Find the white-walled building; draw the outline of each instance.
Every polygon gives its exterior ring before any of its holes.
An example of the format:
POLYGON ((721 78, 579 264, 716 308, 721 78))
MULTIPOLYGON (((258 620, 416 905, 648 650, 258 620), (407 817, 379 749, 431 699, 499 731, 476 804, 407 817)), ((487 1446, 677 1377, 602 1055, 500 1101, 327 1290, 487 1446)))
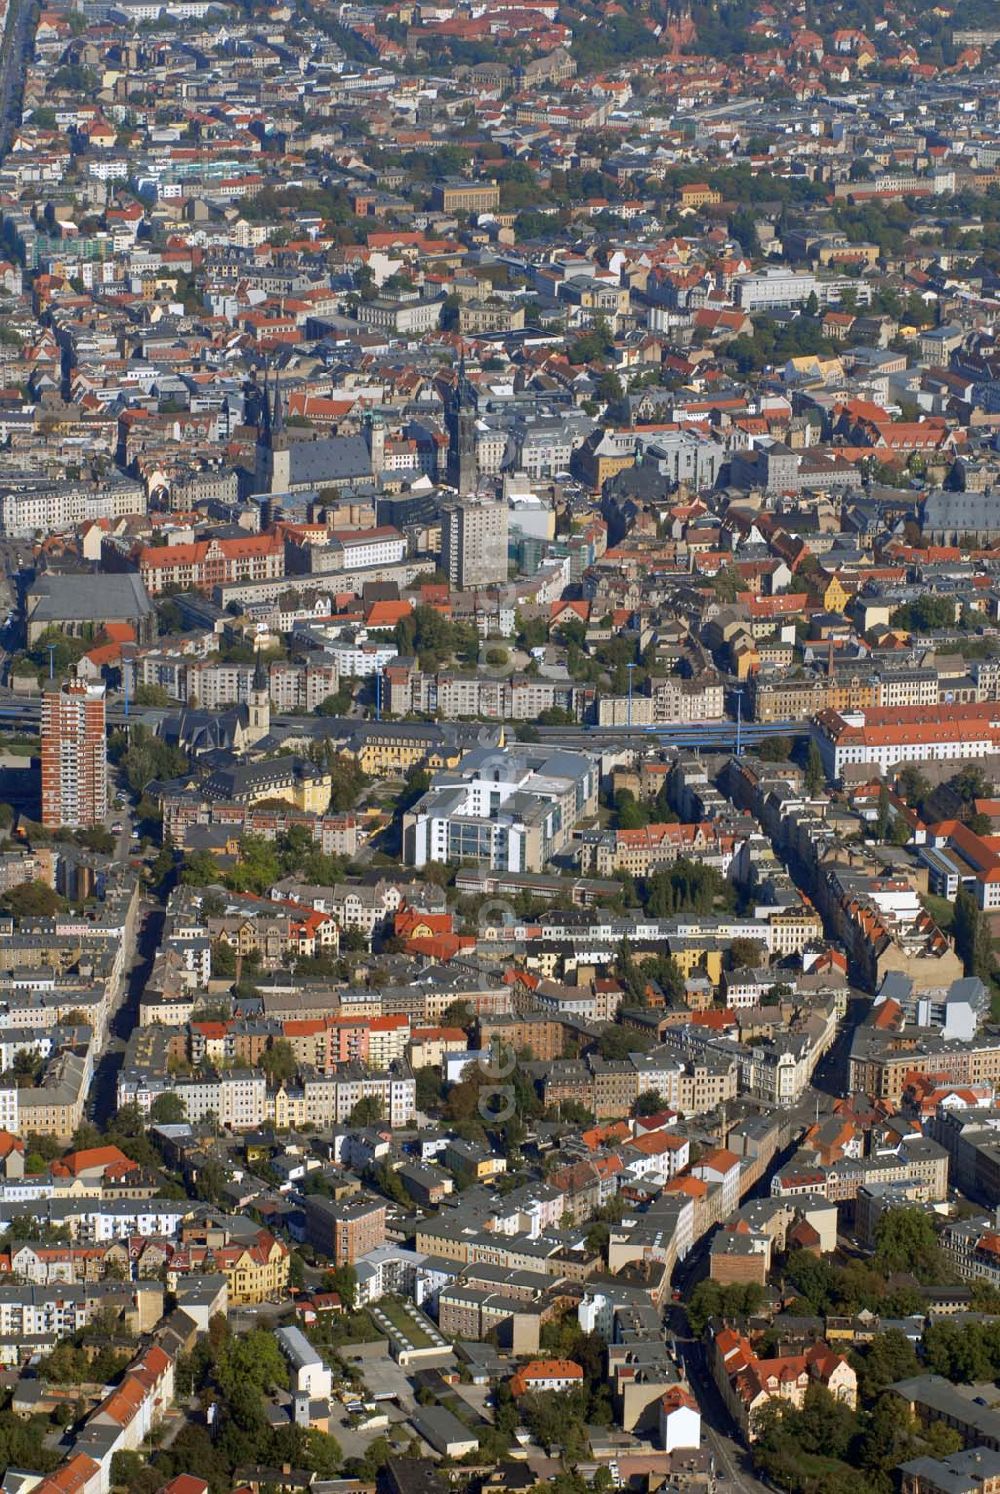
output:
POLYGON ((678 1450, 698 1449, 701 1442, 701 1419, 698 1404, 691 1392, 679 1384, 667 1391, 661 1399, 659 1411, 659 1436, 661 1448, 668 1453, 678 1450))
POLYGON ((276 1334, 280 1349, 289 1363, 295 1391, 307 1393, 312 1399, 329 1399, 332 1392, 332 1372, 298 1326, 280 1327, 276 1334))

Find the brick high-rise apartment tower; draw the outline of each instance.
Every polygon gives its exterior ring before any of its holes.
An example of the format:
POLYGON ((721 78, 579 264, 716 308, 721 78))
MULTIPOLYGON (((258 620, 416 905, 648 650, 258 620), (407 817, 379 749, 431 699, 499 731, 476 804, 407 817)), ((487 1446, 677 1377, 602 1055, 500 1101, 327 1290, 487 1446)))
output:
POLYGON ((102 822, 107 812, 107 748, 104 686, 70 680, 57 689, 47 689, 43 696, 41 722, 41 798, 42 824, 47 827, 90 827, 102 822))

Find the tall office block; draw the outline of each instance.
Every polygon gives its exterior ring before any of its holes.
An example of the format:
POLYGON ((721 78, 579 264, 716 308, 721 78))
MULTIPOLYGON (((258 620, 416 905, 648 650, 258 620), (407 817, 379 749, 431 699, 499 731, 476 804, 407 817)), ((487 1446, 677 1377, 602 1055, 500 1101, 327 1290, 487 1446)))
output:
POLYGON ((508 510, 504 503, 457 502, 446 506, 442 512, 442 567, 447 573, 451 586, 463 590, 493 585, 508 580, 508 510))
POLYGON ((60 687, 46 690, 43 696, 41 722, 41 781, 42 823, 47 827, 90 827, 102 822, 107 812, 107 748, 104 686, 69 680, 60 687))

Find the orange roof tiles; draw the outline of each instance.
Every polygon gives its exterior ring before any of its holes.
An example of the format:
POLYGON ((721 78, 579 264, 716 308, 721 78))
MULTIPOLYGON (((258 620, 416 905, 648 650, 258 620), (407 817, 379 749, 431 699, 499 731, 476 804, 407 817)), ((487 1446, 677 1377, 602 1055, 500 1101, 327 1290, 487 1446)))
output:
POLYGON ((93 1459, 82 1453, 75 1453, 55 1470, 40 1481, 35 1487, 39 1494, 78 1494, 93 1480, 100 1475, 100 1467, 93 1459))
POLYGON ((216 539, 185 544, 154 547, 148 546, 142 548, 139 557, 140 567, 159 569, 172 569, 180 565, 196 565, 204 562, 208 557, 211 547, 215 546, 224 558, 235 559, 256 555, 266 556, 278 553, 283 549, 283 543, 279 538, 268 535, 234 539, 216 539))
POLYGON ((125 1166, 130 1171, 136 1166, 117 1146, 109 1145, 69 1153, 52 1166, 53 1172, 58 1167, 63 1175, 78 1176, 87 1171, 125 1166))
POLYGON ((699 1158, 698 1167, 715 1171, 726 1172, 739 1165, 739 1159, 738 1155, 727 1149, 719 1147, 708 1151, 699 1158))
POLYGON ((511 1379, 510 1386, 513 1395, 518 1396, 524 1393, 536 1383, 553 1380, 578 1380, 582 1383, 584 1376, 580 1365, 570 1360, 557 1359, 532 1361, 520 1368, 511 1379))

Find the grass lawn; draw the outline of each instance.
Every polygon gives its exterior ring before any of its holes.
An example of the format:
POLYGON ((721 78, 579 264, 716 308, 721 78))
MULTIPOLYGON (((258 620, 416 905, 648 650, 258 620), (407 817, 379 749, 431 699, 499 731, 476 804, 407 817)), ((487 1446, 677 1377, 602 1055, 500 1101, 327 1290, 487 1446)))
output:
POLYGON ((326 1345, 336 1348, 345 1345, 374 1342, 385 1339, 385 1334, 374 1322, 366 1310, 362 1309, 354 1313, 327 1314, 308 1329, 308 1338, 319 1347, 326 1345))
POLYGON ((948 899, 927 893, 921 895, 921 901, 926 910, 930 913, 938 927, 945 933, 950 932, 954 917, 954 905, 948 899))
POLYGON ((415 1349, 429 1348, 433 1346, 433 1340, 405 1310, 400 1303, 385 1297, 377 1305, 400 1334, 415 1349))
POLYGON ((817 1454, 810 1454, 800 1451, 795 1458, 800 1469, 813 1477, 821 1479, 834 1475, 840 1475, 844 1477, 856 1476, 856 1471, 850 1465, 838 1459, 817 1454))
POLYGON ((793 1474, 797 1475, 801 1487, 809 1480, 808 1486, 822 1489, 835 1480, 837 1489, 843 1487, 843 1482, 850 1478, 857 1480, 857 1470, 839 1459, 795 1449, 794 1457, 782 1458, 780 1467, 775 1467, 771 1476, 773 1480, 771 1487, 785 1486, 782 1477, 783 1472, 788 1479, 790 1486, 793 1474))

